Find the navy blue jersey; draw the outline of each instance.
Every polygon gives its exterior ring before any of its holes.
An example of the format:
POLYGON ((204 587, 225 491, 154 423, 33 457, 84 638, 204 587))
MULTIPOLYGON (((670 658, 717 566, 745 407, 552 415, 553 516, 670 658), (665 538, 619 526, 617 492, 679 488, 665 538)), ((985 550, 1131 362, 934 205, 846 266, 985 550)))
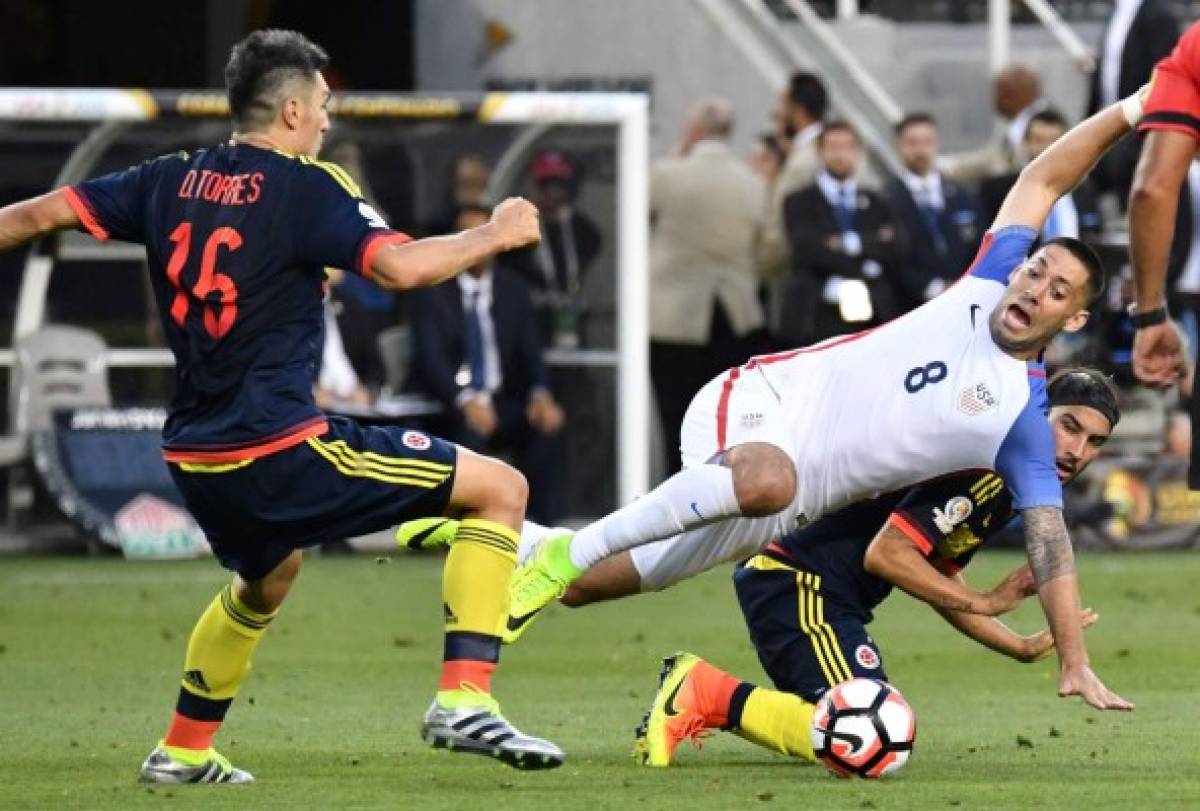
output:
POLYGON ((325 418, 315 404, 312 389, 320 359, 323 328, 322 304, 325 267, 352 269, 369 275, 372 256, 381 245, 409 239, 391 230, 362 197, 354 181, 336 165, 243 144, 228 144, 190 154, 169 155, 64 190, 87 232, 102 240, 110 238, 143 244, 167 341, 176 358, 176 390, 164 431, 164 450, 168 461, 223 463, 253 458, 294 445, 327 429, 325 418))
POLYGON ((993 472, 969 471, 950 475, 901 491, 849 506, 829 516, 790 533, 766 548, 764 554, 790 566, 820 576, 824 598, 869 623, 872 610, 890 594, 891 584, 865 571, 864 560, 867 548, 884 524, 890 524, 906 534, 936 567, 950 575, 962 569, 986 539, 1000 530, 1015 516, 1012 495, 1001 478, 993 472))

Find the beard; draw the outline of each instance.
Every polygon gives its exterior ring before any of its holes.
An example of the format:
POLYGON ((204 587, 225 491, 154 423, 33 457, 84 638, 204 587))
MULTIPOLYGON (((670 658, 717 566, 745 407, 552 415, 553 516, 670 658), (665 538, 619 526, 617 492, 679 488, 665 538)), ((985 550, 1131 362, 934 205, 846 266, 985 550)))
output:
POLYGON ((1000 324, 1000 314, 1008 305, 1002 300, 997 306, 988 322, 990 335, 997 346, 1010 355, 1026 354, 1044 349, 1054 335, 1047 336, 1043 333, 1031 333, 1023 338, 1015 338, 1007 336, 1003 333, 1000 324))

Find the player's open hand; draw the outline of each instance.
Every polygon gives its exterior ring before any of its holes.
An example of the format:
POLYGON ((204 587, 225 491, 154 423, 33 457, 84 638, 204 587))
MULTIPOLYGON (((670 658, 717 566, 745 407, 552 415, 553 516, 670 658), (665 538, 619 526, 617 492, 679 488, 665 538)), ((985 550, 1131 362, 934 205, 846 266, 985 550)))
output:
POLYGON ((1060 697, 1078 695, 1092 707, 1103 710, 1133 711, 1134 705, 1111 691, 1104 685, 1088 666, 1079 666, 1061 671, 1058 693, 1060 697))
POLYGON ((491 223, 500 234, 505 250, 520 248, 540 241, 541 235, 538 209, 529 201, 520 197, 512 197, 504 200, 492 212, 491 223))
POLYGON ((1141 382, 1154 388, 1166 388, 1174 385, 1186 371, 1187 359, 1181 332, 1173 319, 1162 323, 1140 329, 1135 332, 1132 350, 1132 364, 1134 373, 1141 382))

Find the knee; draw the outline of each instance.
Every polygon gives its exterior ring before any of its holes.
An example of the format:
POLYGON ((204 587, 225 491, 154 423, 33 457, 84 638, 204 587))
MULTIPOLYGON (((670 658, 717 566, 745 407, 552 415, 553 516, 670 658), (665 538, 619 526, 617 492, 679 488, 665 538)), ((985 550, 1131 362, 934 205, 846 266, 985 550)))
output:
POLYGON ((247 581, 240 576, 236 577, 234 586, 239 600, 252 610, 268 615, 278 609, 286 597, 301 568, 303 554, 297 550, 286 558, 264 577, 255 581, 247 581))
POLYGON ((733 471, 735 494, 744 516, 757 517, 772 515, 786 508, 794 499, 797 487, 796 471, 791 459, 780 448, 764 443, 734 448, 727 461, 733 471))
POLYGON ((485 492, 489 508, 499 511, 524 514, 529 495, 529 487, 526 477, 520 471, 504 462, 492 459, 487 474, 488 487, 485 492))

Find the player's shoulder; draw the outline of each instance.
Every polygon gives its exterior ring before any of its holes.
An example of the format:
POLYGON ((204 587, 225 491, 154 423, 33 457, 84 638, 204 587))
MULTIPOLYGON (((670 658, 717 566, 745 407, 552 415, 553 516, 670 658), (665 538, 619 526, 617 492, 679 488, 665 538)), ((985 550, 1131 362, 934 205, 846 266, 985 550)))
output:
POLYGON ((155 158, 149 159, 146 163, 161 167, 176 167, 189 165, 195 156, 204 154, 207 150, 202 149, 192 152, 181 149, 176 151, 162 154, 155 158))
POLYGON ((194 155, 186 150, 179 150, 174 152, 162 154, 156 157, 147 159, 131 168, 143 175, 143 179, 147 177, 154 178, 172 172, 181 172, 186 170, 190 165, 194 155))
POLYGON ((292 158, 296 173, 306 187, 326 193, 359 199, 363 196, 360 187, 347 171, 336 163, 298 154, 292 158))
POLYGON ((966 275, 970 277, 989 280, 1000 283, 1006 283, 1008 276, 1027 256, 1038 235, 1037 229, 1024 225, 1013 224, 991 229, 985 235, 974 260, 966 275))

